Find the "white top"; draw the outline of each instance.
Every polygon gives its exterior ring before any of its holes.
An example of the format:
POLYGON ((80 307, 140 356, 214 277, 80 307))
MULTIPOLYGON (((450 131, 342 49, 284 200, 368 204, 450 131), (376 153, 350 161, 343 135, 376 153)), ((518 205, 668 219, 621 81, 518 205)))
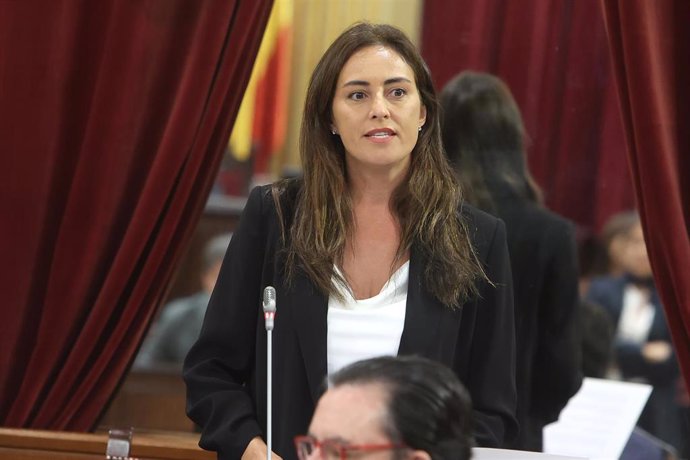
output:
POLYGON ((654 320, 655 313, 655 309, 650 300, 650 295, 649 291, 630 285, 625 288, 624 293, 622 310, 617 329, 617 337, 621 340, 634 343, 641 345, 647 341, 652 324, 654 320))
POLYGON ((409 277, 409 260, 395 272, 376 296, 361 300, 356 300, 349 289, 334 280, 335 285, 344 298, 342 302, 334 297, 329 297, 327 321, 327 367, 329 375, 347 365, 359 360, 380 356, 397 355, 404 325, 409 277))

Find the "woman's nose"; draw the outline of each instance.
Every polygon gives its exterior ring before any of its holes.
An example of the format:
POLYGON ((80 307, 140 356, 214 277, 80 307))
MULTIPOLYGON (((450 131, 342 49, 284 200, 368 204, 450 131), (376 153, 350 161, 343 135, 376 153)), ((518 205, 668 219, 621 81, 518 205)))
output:
POLYGON ((386 98, 379 94, 372 98, 372 101, 370 117, 373 118, 387 118, 390 116, 389 109, 386 98))

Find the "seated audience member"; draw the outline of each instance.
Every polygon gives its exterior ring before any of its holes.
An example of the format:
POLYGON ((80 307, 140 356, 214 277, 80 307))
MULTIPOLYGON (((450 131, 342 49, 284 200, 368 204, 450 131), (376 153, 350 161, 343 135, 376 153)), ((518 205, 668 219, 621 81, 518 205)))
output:
POLYGON ((327 380, 328 389, 319 400, 306 436, 297 436, 295 443, 300 460, 315 459, 323 460, 352 458, 371 453, 380 459, 419 460, 425 459, 442 460, 465 460, 471 458, 472 436, 472 417, 471 402, 467 391, 451 370, 442 365, 424 358, 412 356, 374 358, 356 362, 331 375, 327 380))
POLYGON ((137 356, 134 365, 138 369, 158 369, 162 368, 181 369, 184 358, 199 334, 207 306, 220 269, 221 264, 231 238, 231 234, 222 234, 209 239, 204 248, 200 278, 202 289, 198 292, 190 296, 174 300, 165 306, 158 320, 154 323, 137 356))
MULTIPOLYGON (((626 228, 620 230, 621 246, 618 254, 621 274, 601 277, 592 279, 587 298, 603 307, 610 316, 615 326, 614 341, 614 365, 623 380, 642 381, 651 384, 653 389, 647 404, 640 417, 639 426, 654 436, 682 451, 688 429, 681 416, 681 410, 676 400, 679 371, 664 313, 659 297, 655 288, 640 221, 638 216, 634 214, 634 219, 625 218, 626 228)), ((621 219, 620 215, 611 219, 621 219)))
MULTIPOLYGON (((583 329, 583 372, 585 377, 600 378, 605 378, 612 360, 611 350, 613 342, 613 324, 609 315, 602 307, 586 300, 582 300, 580 304, 583 329)), ((637 427, 631 434, 621 455, 619 460, 674 460, 678 458, 674 448, 637 427)))

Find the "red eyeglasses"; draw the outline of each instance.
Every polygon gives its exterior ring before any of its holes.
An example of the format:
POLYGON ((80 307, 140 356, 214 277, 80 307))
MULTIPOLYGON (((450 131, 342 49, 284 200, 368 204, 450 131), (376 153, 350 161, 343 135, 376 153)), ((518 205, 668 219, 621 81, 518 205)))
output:
POLYGON ((380 444, 363 444, 359 445, 343 444, 339 441, 333 440, 320 441, 312 436, 296 436, 294 441, 298 457, 301 460, 347 460, 352 453, 362 453, 389 450, 406 449, 409 447, 401 443, 396 444, 392 443, 380 444))

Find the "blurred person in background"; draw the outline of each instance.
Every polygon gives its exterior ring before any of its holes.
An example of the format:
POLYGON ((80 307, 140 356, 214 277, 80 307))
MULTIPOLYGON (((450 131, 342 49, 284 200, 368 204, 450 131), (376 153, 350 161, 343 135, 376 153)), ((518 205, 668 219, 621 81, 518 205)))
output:
POLYGON ((579 388, 582 380, 580 324, 578 302, 578 271, 574 228, 569 222, 544 208, 541 191, 528 170, 525 149, 525 134, 521 115, 511 93, 503 81, 490 74, 466 71, 453 78, 441 92, 442 120, 442 134, 445 151, 458 177, 468 202, 500 218, 505 222, 513 279, 516 329, 516 380, 518 395, 517 417, 520 424, 520 433, 512 449, 542 451, 542 428, 557 419, 562 409, 579 388))
MULTIPOLYGON (((613 357, 611 351, 613 347, 614 333, 614 325, 608 312, 595 303, 583 299, 581 300, 583 332, 583 371, 584 377, 606 379, 613 357)), ((644 431, 640 427, 635 427, 626 444, 619 460, 675 460, 679 458, 675 448, 644 431)))
POLYGON ((600 239, 604 252, 606 275, 617 276, 623 275, 626 270, 626 264, 625 260, 631 229, 639 223, 639 217, 636 211, 626 211, 615 214, 609 218, 602 229, 600 239))
POLYGON ((190 296, 174 300, 164 306, 159 318, 155 321, 142 345, 134 363, 135 369, 148 369, 153 370, 168 369, 176 371, 181 371, 184 358, 199 334, 208 303, 219 273, 222 261, 232 236, 228 233, 215 236, 206 243, 203 251, 200 278, 201 290, 190 296))
MULTIPOLYGON (((653 435, 675 447, 679 452, 683 453, 690 429, 682 416, 678 400, 678 388, 679 370, 661 302, 655 287, 640 220, 634 211, 611 217, 611 222, 617 223, 615 256, 620 267, 620 274, 600 277, 591 280, 587 298, 603 307, 615 323, 614 354, 614 376, 625 380, 649 383, 653 389, 647 404, 640 417, 639 426, 653 435)), ((607 224, 605 229, 614 225, 607 224)))

